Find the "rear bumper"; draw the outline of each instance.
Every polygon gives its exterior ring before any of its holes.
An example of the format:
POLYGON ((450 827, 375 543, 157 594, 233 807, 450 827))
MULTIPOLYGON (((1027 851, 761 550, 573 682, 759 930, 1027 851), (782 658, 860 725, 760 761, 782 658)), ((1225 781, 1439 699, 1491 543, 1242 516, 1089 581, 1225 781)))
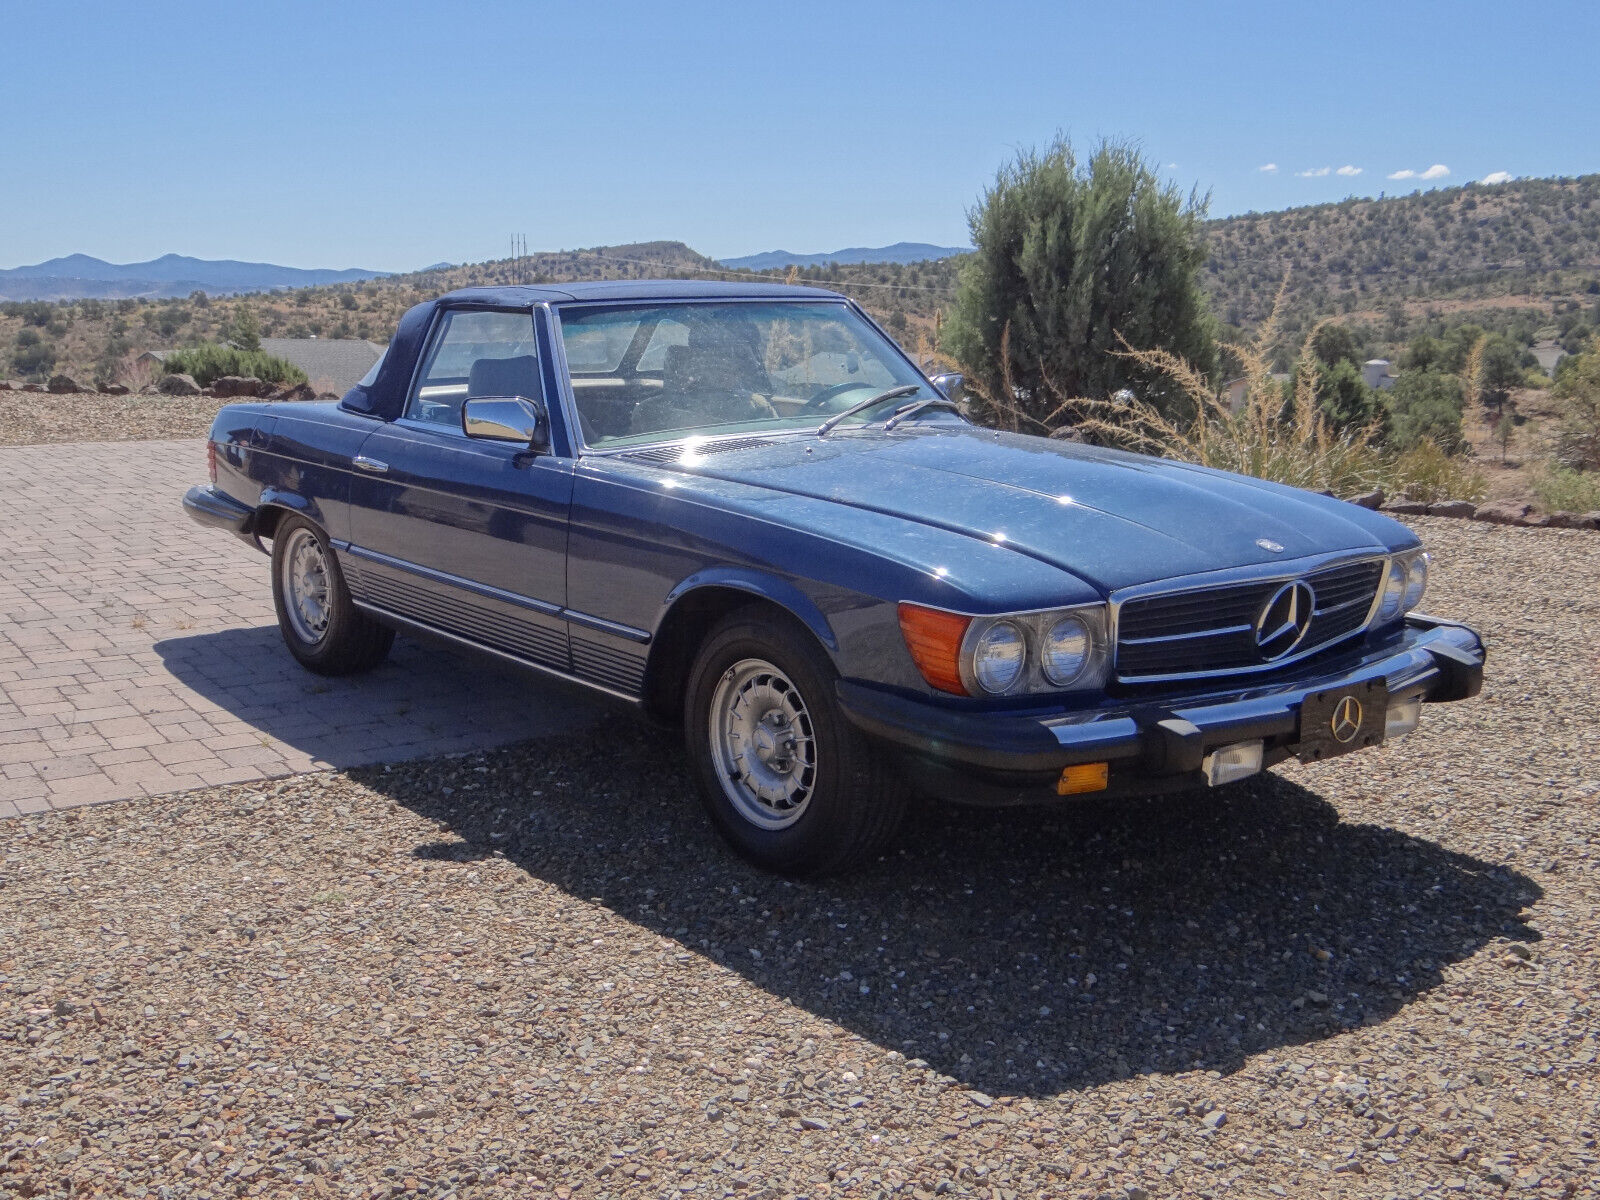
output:
POLYGON ((196 485, 188 490, 182 500, 183 508, 193 520, 208 526, 223 529, 246 538, 250 536, 250 525, 255 513, 254 509, 206 485, 196 485))
POLYGON ((1414 614, 1397 643, 1341 659, 1337 667, 1270 684, 1193 699, 1132 701, 1125 707, 1029 715, 953 710, 851 681, 840 681, 837 695, 845 716, 864 732, 919 762, 973 782, 1026 790, 1049 786, 1067 765, 1108 762, 1117 790, 1160 790, 1162 784, 1198 782, 1202 760, 1211 749, 1237 742, 1262 739, 1269 763, 1288 756, 1300 740, 1300 709, 1309 694, 1381 682, 1392 701, 1418 698, 1432 703, 1469 698, 1480 691, 1486 650, 1479 636, 1466 626, 1414 614))

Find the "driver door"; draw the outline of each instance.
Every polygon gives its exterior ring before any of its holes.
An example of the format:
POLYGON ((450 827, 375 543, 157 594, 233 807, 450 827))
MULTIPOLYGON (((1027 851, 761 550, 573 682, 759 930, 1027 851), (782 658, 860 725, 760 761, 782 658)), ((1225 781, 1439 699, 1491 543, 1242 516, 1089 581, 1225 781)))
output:
POLYGON ((353 475, 348 576, 356 599, 447 633, 546 666, 569 670, 569 652, 565 620, 567 530, 573 483, 573 460, 548 453, 533 455, 520 445, 466 438, 461 425, 461 406, 468 397, 516 395, 543 400, 543 376, 531 310, 443 309, 437 318, 402 417, 376 430, 363 442, 353 475))

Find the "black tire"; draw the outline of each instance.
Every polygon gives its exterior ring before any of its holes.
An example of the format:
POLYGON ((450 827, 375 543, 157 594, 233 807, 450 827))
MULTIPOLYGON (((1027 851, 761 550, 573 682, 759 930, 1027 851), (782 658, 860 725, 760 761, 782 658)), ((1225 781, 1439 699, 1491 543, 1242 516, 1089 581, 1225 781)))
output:
POLYGON ((290 652, 308 670, 330 677, 371 670, 385 659, 393 643, 395 632, 355 608, 335 555, 320 528, 298 516, 284 516, 274 530, 272 562, 273 595, 280 631, 290 652), (303 547, 307 555, 316 554, 322 576, 320 616, 309 616, 291 602, 290 591, 308 590, 290 581, 296 565, 292 559, 303 547))
MULTIPOLYGON (((718 833, 744 857, 763 868, 792 877, 837 873, 874 857, 890 843, 904 816, 909 791, 900 772, 840 713, 835 698, 836 670, 810 634, 771 608, 755 607, 732 613, 705 639, 688 677, 684 726, 687 749, 703 803, 718 833), (742 781, 731 778, 728 730, 753 730, 758 738, 774 727, 748 716, 781 697, 764 717, 776 717, 779 734, 796 733, 768 780, 780 794, 786 787, 803 794, 803 802, 783 795, 788 811, 774 809, 757 795, 748 773, 742 781)), ((760 752, 783 754, 769 745, 760 752)))

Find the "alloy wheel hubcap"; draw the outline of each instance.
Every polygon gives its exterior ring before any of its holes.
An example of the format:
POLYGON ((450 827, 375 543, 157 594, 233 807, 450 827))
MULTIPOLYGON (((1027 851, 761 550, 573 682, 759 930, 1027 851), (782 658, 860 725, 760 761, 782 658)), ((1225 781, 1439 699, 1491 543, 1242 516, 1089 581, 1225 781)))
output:
POLYGON ((314 645, 326 635, 330 617, 330 585, 328 565, 324 551, 318 539, 306 529, 300 529, 293 532, 284 557, 283 578, 287 612, 292 626, 303 641, 314 645))
POLYGON ((777 830, 789 827, 801 818, 816 787, 816 739, 809 711, 794 684, 772 664, 758 659, 744 659, 730 666, 719 679, 711 701, 710 739, 712 758, 722 789, 742 819, 762 829, 777 830))

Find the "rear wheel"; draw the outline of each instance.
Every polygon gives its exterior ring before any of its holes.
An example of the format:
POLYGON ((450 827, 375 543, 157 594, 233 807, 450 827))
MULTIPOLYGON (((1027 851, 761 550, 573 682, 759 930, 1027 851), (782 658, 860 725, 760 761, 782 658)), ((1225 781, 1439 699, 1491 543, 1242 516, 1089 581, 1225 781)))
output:
POLYGON ((840 713, 834 699, 835 670, 819 647, 804 633, 765 609, 746 609, 729 617, 708 637, 689 675, 685 728, 687 745, 703 801, 716 828, 742 855, 766 869, 795 876, 841 871, 876 854, 890 841, 904 813, 908 789, 861 734, 840 713))
POLYGON ((285 516, 274 531, 272 563, 273 593, 280 629, 288 649, 304 667, 321 675, 354 674, 375 667, 388 655, 395 633, 355 608, 336 558, 320 530, 301 517, 285 516))

